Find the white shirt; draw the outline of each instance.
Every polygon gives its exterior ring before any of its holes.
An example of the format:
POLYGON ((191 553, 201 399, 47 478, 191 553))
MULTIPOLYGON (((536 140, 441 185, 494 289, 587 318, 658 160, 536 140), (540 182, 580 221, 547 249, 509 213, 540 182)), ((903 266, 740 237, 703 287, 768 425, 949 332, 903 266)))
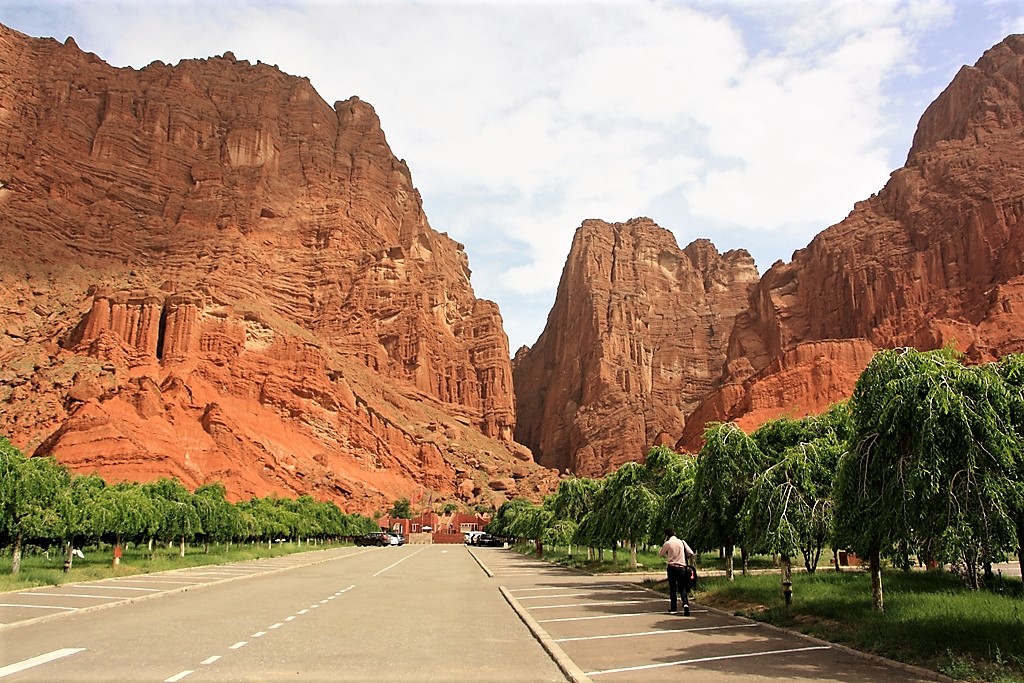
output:
POLYGON ((661 556, 665 556, 669 565, 682 567, 687 563, 687 559, 693 556, 694 552, 685 541, 681 540, 674 535, 664 542, 659 554, 661 556))

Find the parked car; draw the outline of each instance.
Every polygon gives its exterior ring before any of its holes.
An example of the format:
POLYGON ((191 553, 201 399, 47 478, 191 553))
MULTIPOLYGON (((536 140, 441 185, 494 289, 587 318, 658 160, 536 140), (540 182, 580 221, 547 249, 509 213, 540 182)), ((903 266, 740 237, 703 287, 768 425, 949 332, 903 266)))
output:
POLYGON ((391 539, 390 535, 384 532, 371 532, 355 538, 354 543, 358 546, 387 546, 391 545, 391 539))
POLYGON ((399 546, 404 545, 406 541, 404 535, 398 532, 388 532, 389 540, 390 545, 399 546))
POLYGON ((504 547, 505 543, 504 539, 485 533, 475 537, 473 544, 479 547, 504 547))
POLYGON ((468 545, 475 545, 475 540, 486 532, 480 531, 473 530, 475 531, 469 531, 464 534, 464 543, 468 545))

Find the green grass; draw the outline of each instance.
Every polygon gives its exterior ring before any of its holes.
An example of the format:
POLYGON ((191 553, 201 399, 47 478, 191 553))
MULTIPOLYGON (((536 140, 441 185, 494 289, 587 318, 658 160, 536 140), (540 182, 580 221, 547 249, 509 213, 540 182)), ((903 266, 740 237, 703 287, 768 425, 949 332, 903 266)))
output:
POLYGON ((85 559, 76 557, 69 573, 63 571, 64 555, 59 551, 49 551, 49 558, 41 552, 26 553, 22 559, 21 569, 18 575, 11 575, 11 557, 9 547, 0 558, 0 593, 28 588, 156 572, 181 568, 219 564, 262 558, 268 558, 321 549, 326 547, 280 543, 269 549, 266 544, 238 546, 234 544, 230 552, 224 550, 223 545, 211 546, 208 555, 201 546, 187 546, 185 558, 179 557, 179 547, 159 547, 154 555, 144 546, 125 549, 120 566, 112 568, 112 552, 109 545, 102 550, 95 548, 84 548, 85 559))
MULTIPOLYGON (((914 572, 888 571, 883 574, 885 614, 872 613, 870 578, 866 572, 793 574, 793 604, 788 610, 783 603, 779 574, 738 576, 733 583, 717 577, 702 579, 695 596, 699 602, 760 621, 792 629, 827 640, 967 680, 1007 682, 1024 680, 1024 599, 1020 579, 1006 579, 1002 591, 994 590, 971 591, 954 575, 944 572, 914 572)), ((665 581, 650 584, 658 590, 666 590, 665 581)))

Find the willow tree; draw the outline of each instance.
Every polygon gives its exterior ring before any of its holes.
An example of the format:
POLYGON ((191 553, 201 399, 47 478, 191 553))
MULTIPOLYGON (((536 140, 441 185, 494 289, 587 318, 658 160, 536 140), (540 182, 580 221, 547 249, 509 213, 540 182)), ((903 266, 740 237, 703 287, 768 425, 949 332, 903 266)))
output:
POLYGON ((555 538, 568 544, 568 555, 573 556, 571 543, 575 541, 582 520, 593 508, 597 493, 600 488, 599 483, 593 479, 582 477, 572 477, 559 482, 557 490, 545 500, 545 505, 552 513, 551 523, 555 538))
POLYGON ((612 539, 616 543, 624 539, 629 545, 631 569, 637 568, 637 545, 649 538, 651 523, 657 510, 659 499, 647 477, 647 472, 644 466, 636 462, 627 462, 605 478, 600 506, 597 511, 599 528, 603 537, 612 539))
MULTIPOLYGON (((1024 435, 1024 354, 1014 354, 1004 357, 994 368, 1007 386, 1011 396, 1010 419, 1018 435, 1024 435)), ((1024 471, 1019 471, 1016 480, 1016 488, 1013 505, 1013 511, 1017 538, 1016 542, 1017 548, 1016 552, 1022 575, 1024 575, 1024 471)), ((1024 470, 1024 457, 1018 463, 1024 470)))
POLYGON ((648 479, 652 482, 658 498, 657 506, 650 527, 650 539, 652 544, 660 541, 662 530, 669 528, 675 529, 680 538, 688 538, 694 535, 695 531, 688 507, 693 491, 693 485, 696 468, 696 458, 691 455, 678 453, 664 446, 657 446, 650 449, 644 461, 648 479))
POLYGON ((725 548, 726 574, 729 581, 734 580, 733 555, 735 546, 741 537, 741 511, 755 476, 764 466, 764 456, 754 440, 733 423, 711 423, 704 432, 705 443, 698 456, 693 482, 694 494, 688 507, 692 523, 694 548, 697 552, 719 548, 725 548))
POLYGON ((841 460, 836 484, 837 528, 858 552, 868 556, 872 579, 872 604, 875 611, 884 611, 880 557, 914 545, 936 546, 944 557, 960 556, 966 566, 968 582, 977 588, 977 566, 986 556, 1015 545, 1016 529, 1013 506, 1019 495, 1022 443, 1008 419, 1014 406, 1012 392, 991 365, 965 367, 954 351, 947 349, 922 353, 911 349, 879 351, 858 380, 852 399, 853 435, 848 453, 841 460))

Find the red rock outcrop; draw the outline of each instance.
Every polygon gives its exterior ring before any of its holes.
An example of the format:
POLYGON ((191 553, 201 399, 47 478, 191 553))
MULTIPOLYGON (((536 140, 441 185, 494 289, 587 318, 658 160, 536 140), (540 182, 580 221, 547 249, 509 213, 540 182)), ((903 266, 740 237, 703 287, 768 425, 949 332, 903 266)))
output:
MULTIPOLYGON (((430 228, 406 164, 393 156, 374 110, 356 97, 329 107, 306 80, 284 74, 274 66, 237 61, 233 55, 117 70, 69 41, 37 40, 0 26, 0 236, 5 252, 0 268, 0 430, 29 453, 53 454, 73 468, 119 479, 175 475, 192 486, 214 479, 223 480, 232 496, 310 493, 365 512, 417 491, 487 505, 489 481, 525 466, 512 435, 516 415, 507 342, 496 304, 475 298, 463 246, 430 228), (465 465, 470 460, 492 464, 493 474, 465 465)), ((528 461, 529 475, 517 485, 528 496, 550 486, 552 474, 528 461)))
POLYGON ((973 67, 964 67, 922 117, 906 163, 877 195, 857 204, 847 219, 821 233, 788 264, 776 264, 763 276, 733 329, 721 385, 688 420, 678 447, 695 449, 707 420, 738 420, 747 428, 782 414, 800 415, 818 411, 851 394, 856 379, 876 349, 909 345, 925 350, 952 344, 978 362, 1024 349, 1024 36, 1014 35, 989 50, 973 67))
POLYGON ((577 230, 545 329, 533 347, 519 350, 513 363, 517 404, 516 440, 530 447, 540 464, 589 476, 601 475, 627 461, 641 459, 650 445, 664 442, 664 433, 678 434, 681 423, 712 388, 721 371, 734 316, 746 306, 748 290, 757 280, 757 270, 751 256, 743 250, 720 254, 708 240, 698 240, 680 250, 672 234, 644 217, 616 225, 589 219, 577 230))

